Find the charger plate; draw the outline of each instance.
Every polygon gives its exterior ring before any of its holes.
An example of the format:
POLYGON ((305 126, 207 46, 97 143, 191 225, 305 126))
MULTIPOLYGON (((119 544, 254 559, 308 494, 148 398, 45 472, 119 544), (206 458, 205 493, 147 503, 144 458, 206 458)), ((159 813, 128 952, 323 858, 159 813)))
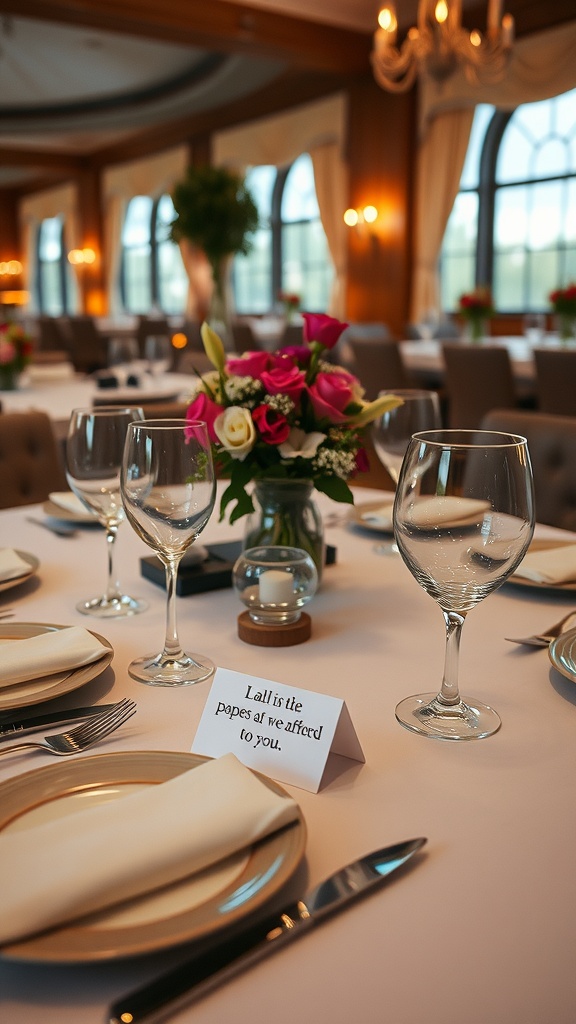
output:
MULTIPOLYGON (((108 640, 94 631, 90 631, 107 649, 106 653, 96 661, 73 669, 0 688, 0 712, 14 708, 20 708, 41 703, 75 690, 103 672, 113 659, 114 651, 108 640)), ((34 636, 67 628, 63 625, 34 623, 11 623, 0 623, 0 653, 4 642, 14 640, 28 639, 34 636)))
MULTIPOLYGON (((214 866, 151 894, 128 901, 120 907, 87 916, 71 924, 4 947, 0 952, 3 957, 29 961, 62 962, 92 962, 147 953, 201 938, 231 925, 259 908, 285 885, 300 864, 305 852, 306 826, 301 814, 293 824, 214 866)), ((170 779, 205 762, 207 758, 183 752, 145 751, 126 751, 73 759, 61 764, 48 766, 11 779, 0 785, 0 834, 31 827, 43 821, 68 818, 68 827, 73 827, 73 816, 79 810, 110 801, 170 779)), ((263 782, 276 793, 286 796, 286 791, 274 781, 260 775, 263 782)))
POLYGON ((548 650, 549 658, 554 667, 564 676, 574 682, 576 681, 576 629, 571 629, 564 632, 549 644, 548 650))
POLYGON ((39 560, 33 555, 24 551, 16 550, 16 554, 23 560, 28 563, 29 569, 24 571, 19 575, 0 582, 0 592, 14 587, 23 583, 36 573, 39 567, 39 560))

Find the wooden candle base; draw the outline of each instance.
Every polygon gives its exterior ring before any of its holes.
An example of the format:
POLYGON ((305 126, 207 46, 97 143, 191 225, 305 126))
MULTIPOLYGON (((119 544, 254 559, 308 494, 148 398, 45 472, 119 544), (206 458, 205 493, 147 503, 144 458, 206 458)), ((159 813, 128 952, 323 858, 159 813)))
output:
POLYGON ((303 611, 298 621, 291 624, 281 625, 259 624, 254 622, 247 611, 238 616, 238 636, 245 642, 255 645, 267 647, 278 647, 295 645, 303 642, 311 637, 311 617, 303 611))

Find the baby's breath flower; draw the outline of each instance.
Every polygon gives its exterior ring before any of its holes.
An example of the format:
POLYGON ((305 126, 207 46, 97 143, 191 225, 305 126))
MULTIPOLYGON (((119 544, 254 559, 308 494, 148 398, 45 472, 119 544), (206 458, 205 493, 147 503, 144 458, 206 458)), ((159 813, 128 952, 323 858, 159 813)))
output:
POLYGON ((264 389, 260 381, 250 377, 229 377, 225 383, 225 388, 226 396, 229 402, 236 405, 242 405, 248 408, 253 408, 260 402, 264 389))
POLYGON ((355 452, 342 451, 325 448, 321 448, 317 452, 312 464, 313 469, 323 473, 335 475, 343 479, 347 479, 353 471, 355 467, 355 452))
POLYGON ((279 413, 287 417, 295 408, 295 403, 288 395, 280 393, 276 395, 266 395, 264 398, 264 403, 269 405, 270 408, 279 413))

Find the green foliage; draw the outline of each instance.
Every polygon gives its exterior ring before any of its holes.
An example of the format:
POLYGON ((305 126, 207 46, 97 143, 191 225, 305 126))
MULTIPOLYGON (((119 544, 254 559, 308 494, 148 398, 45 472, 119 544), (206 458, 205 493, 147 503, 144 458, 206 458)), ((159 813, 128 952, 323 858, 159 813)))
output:
POLYGON ((251 194, 241 177, 223 168, 189 166, 183 180, 175 185, 172 195, 176 216, 171 226, 171 239, 177 243, 185 237, 204 251, 212 266, 216 266, 223 257, 239 253, 246 255, 252 247, 248 236, 258 228, 258 210, 251 194))

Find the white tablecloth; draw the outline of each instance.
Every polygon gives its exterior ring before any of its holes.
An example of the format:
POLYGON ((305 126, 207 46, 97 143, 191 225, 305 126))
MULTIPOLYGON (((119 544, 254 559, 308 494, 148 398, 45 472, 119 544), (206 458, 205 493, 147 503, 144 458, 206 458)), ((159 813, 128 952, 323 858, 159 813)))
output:
MULTIPOLYGON (((443 659, 443 620, 437 605, 418 587, 399 557, 374 554, 375 536, 338 526, 327 526, 327 540, 338 548, 337 564, 327 569, 322 587, 309 608, 313 621, 313 638, 298 647, 274 649, 253 647, 237 639, 236 618, 242 609, 232 589, 178 599, 182 641, 228 668, 344 698, 366 756, 366 765, 351 762, 316 795, 293 788, 308 825, 307 865, 310 885, 368 850, 423 834, 430 840, 420 864, 362 902, 174 1017, 175 1022, 194 1024, 314 1021, 351 1024, 575 1024, 576 1012, 574 953, 576 946, 576 685, 555 672, 545 650, 519 649, 503 639, 547 627, 574 602, 507 586, 472 611, 464 628, 461 658, 461 690, 495 706, 503 720, 501 731, 486 740, 467 743, 440 742, 413 735, 397 724, 393 708, 402 697, 439 686, 443 659)), ((104 533, 86 530, 73 539, 56 539, 26 520, 26 510, 0 512, 0 544, 37 554, 41 562, 37 581, 0 595, 0 606, 13 605, 18 620, 89 625, 107 637, 116 649, 112 667, 82 690, 82 702, 130 696, 138 702, 138 715, 106 744, 106 751, 138 749, 190 750, 210 684, 173 689, 147 687, 132 681, 125 670, 131 658, 162 644, 165 592, 140 576, 139 557, 149 552, 125 523, 118 533, 118 572, 125 587, 149 601, 149 611, 123 622, 88 620, 75 611, 75 600, 100 592, 104 585, 106 561, 104 533)), ((57 968, 0 961, 3 1019, 12 1024, 103 1024, 109 1002, 178 959, 174 953, 149 960, 57 968)), ((0 779, 55 761, 39 752, 0 759, 0 779)), ((204 543, 241 535, 242 528, 218 524, 216 514, 203 535, 204 543)), ((344 508, 321 498, 330 523, 344 508)), ((376 492, 358 491, 357 503, 380 497, 376 492)))

